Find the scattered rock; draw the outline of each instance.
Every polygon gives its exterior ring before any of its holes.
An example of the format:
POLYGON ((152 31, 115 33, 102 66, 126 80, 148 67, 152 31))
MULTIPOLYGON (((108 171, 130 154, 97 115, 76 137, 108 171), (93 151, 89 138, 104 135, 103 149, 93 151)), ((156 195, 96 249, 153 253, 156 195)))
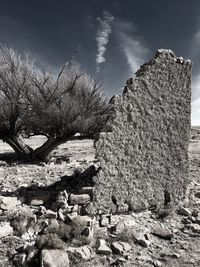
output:
POLYGON ((29 228, 27 232, 22 235, 21 234, 21 238, 27 241, 29 241, 33 239, 33 238, 37 236, 35 236, 35 231, 31 228, 29 228))
POLYGON ((75 212, 79 213, 79 206, 76 204, 72 206, 71 211, 71 212, 75 212))
POLYGON ((0 160, 0 167, 5 167, 9 165, 5 162, 7 161, 0 160))
POLYGON ((111 214, 106 214, 108 215, 104 214, 102 215, 101 216, 99 222, 99 226, 101 227, 105 227, 109 225, 111 222, 111 214))
POLYGON ((46 214, 46 208, 44 206, 40 206, 38 210, 38 215, 42 215, 46 214))
POLYGON ((11 210, 15 208, 17 206, 18 206, 22 204, 20 200, 16 197, 10 197, 4 196, 0 196, 0 209, 5 210, 11 210))
POLYGON ((153 263, 154 266, 157 267, 162 267, 162 263, 158 260, 154 260, 153 263))
POLYGON ((128 253, 132 248, 131 245, 126 242, 116 241, 117 242, 113 242, 111 245, 111 248, 113 252, 114 253, 120 255, 124 255, 128 253))
POLYGON ((60 209, 58 211, 58 219, 62 220, 60 221, 65 221, 65 214, 64 216, 63 211, 64 210, 60 209))
POLYGON ((87 245, 80 247, 68 247, 67 249, 67 253, 68 251, 71 255, 72 253, 73 259, 74 259, 78 261, 79 262, 81 260, 87 260, 91 259, 94 255, 94 253, 92 249, 92 248, 87 245))
POLYGON ((199 213, 199 210, 197 209, 193 209, 192 214, 190 214, 194 217, 198 217, 199 213))
POLYGON ((9 235, 12 235, 13 233, 13 227, 11 227, 9 222, 1 222, 0 225, 0 238, 5 237, 9 235))
POLYGON ((49 209, 47 210, 46 211, 45 218, 50 219, 56 219, 57 217, 57 213, 49 209))
POLYGON ((41 251, 41 266, 48 267, 68 267, 69 265, 69 260, 68 255, 65 251, 57 249, 52 250, 54 249, 49 250, 45 249, 41 251))
POLYGON ((184 224, 191 224, 192 223, 190 219, 187 217, 185 217, 180 221, 184 224))
POLYGON ((124 213, 128 211, 129 209, 129 205, 124 203, 118 206, 117 207, 117 212, 122 213, 124 213))
POLYGON ((74 205, 76 204, 81 205, 85 205, 89 204, 90 200, 91 200, 89 195, 87 194, 78 194, 80 195, 71 194, 69 198, 70 205, 74 205))
POLYGON ((179 208, 178 213, 179 214, 185 216, 190 216, 191 214, 191 212, 188 208, 183 207, 179 208))
POLYGON ((200 225, 198 224, 193 224, 188 227, 192 230, 192 232, 200 234, 200 225))
POLYGON ((137 232, 139 233, 135 233, 133 236, 135 242, 144 247, 148 247, 150 244, 151 243, 150 240, 149 234, 145 232, 137 232))
POLYGON ((128 230, 128 228, 127 224, 122 221, 119 222, 115 225, 114 230, 115 234, 118 235, 122 233, 123 233, 128 230))
POLYGON ((66 219, 70 220, 68 221, 73 221, 78 215, 78 213, 77 212, 73 212, 73 213, 66 214, 66 219))
POLYGON ((106 241, 102 239, 98 239, 100 240, 97 240, 97 253, 101 254, 108 255, 112 253, 112 250, 106 245, 106 241))
POLYGON ((68 206, 68 195, 66 190, 62 190, 64 191, 60 191, 57 196, 56 201, 56 202, 60 208, 67 208, 68 206))
POLYGON ((158 228, 154 229, 152 232, 151 230, 151 234, 152 234, 160 238, 166 239, 169 240, 173 238, 173 233, 167 229, 161 228, 158 228))
POLYGON ((28 193, 27 200, 28 204, 34 206, 39 206, 43 205, 49 200, 50 194, 48 191, 41 192, 37 191, 32 191, 28 193))

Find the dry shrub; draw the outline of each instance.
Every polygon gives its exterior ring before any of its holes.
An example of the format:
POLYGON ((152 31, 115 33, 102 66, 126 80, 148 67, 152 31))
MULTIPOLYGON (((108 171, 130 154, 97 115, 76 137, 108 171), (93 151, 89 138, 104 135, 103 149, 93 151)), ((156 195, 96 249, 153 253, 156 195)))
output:
POLYGON ((66 242, 71 242, 75 245, 79 246, 80 245, 84 245, 89 243, 88 238, 84 235, 85 233, 86 224, 78 218, 76 218, 70 223, 72 224, 65 224, 64 222, 60 222, 59 225, 55 226, 49 226, 46 231, 48 234, 52 233, 56 234, 59 238, 66 242))
POLYGON ((57 234, 53 233, 48 233, 40 236, 38 236, 36 243, 37 247, 40 249, 46 248, 51 249, 64 249, 66 248, 66 244, 59 238, 57 234))
POLYGON ((77 246, 85 245, 90 244, 91 240, 90 240, 87 235, 89 230, 90 229, 86 226, 86 222, 82 220, 78 217, 76 217, 72 222, 71 227, 72 225, 72 236, 73 238, 72 243, 77 246))
POLYGON ((26 207, 21 207, 16 210, 11 211, 8 215, 8 219, 11 221, 11 225, 15 231, 16 233, 16 235, 20 236, 27 232, 27 230, 31 227, 33 228, 35 225, 35 216, 33 212, 30 208, 25 206, 26 207))
POLYGON ((47 232, 52 233, 54 233, 58 235, 58 237, 65 241, 67 241, 71 239, 72 237, 72 228, 71 226, 64 223, 65 222, 60 222, 58 226, 52 226, 48 227, 47 232))

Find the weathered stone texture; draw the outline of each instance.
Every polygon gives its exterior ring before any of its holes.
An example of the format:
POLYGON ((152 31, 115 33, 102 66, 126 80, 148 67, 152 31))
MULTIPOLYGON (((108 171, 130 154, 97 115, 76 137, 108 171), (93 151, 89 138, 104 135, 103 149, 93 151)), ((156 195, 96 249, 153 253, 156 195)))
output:
POLYGON ((98 141, 96 145, 97 157, 100 161, 101 169, 98 175, 94 191, 94 203, 90 210, 102 210, 108 212, 116 201, 118 207, 126 202, 132 210, 136 210, 146 208, 153 205, 166 205, 169 201, 175 204, 182 200, 184 196, 188 182, 189 175, 188 149, 190 132, 191 70, 192 65, 190 61, 177 58, 171 50, 158 50, 154 58, 148 63, 142 65, 136 74, 136 78, 128 80, 122 95, 114 96, 111 101, 114 111, 114 117, 108 122, 112 132, 101 133, 98 141))

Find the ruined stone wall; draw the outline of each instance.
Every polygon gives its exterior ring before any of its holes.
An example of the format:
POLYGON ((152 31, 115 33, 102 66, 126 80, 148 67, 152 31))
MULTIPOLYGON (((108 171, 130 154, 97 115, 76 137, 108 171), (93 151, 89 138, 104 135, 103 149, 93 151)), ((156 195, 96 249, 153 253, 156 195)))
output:
POLYGON ((156 205, 165 205, 169 202, 175 204, 183 199, 189 179, 189 173, 188 150, 190 131, 191 73, 191 61, 177 58, 171 50, 158 50, 155 56, 150 62, 145 64, 137 71, 135 79, 129 79, 125 87, 122 95, 114 96, 111 101, 114 111, 114 117, 108 122, 112 132, 101 133, 98 141, 96 145, 97 157, 100 161, 101 169, 97 177, 94 192, 94 203, 90 210, 102 210, 108 213, 112 208, 114 202, 119 209, 126 204, 133 210, 138 210, 156 205))

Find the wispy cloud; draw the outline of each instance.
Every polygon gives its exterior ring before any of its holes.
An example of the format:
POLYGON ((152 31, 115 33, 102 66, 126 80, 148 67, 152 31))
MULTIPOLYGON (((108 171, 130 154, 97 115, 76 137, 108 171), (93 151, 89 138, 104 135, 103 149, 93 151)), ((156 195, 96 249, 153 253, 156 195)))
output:
MULTIPOLYGON (((192 125, 200 125, 200 67, 198 66, 199 65, 194 63, 193 77, 192 82, 192 104, 191 121, 192 125)), ((197 64, 197 60, 200 56, 200 30, 198 30, 194 35, 191 41, 190 54, 190 58, 193 59, 197 64)))
POLYGON ((97 68, 97 72, 101 71, 100 70, 100 64, 101 64, 106 61, 105 54, 109 40, 110 35, 112 32, 111 22, 115 19, 114 18, 109 12, 105 11, 104 10, 102 18, 98 17, 97 20, 99 24, 96 37, 97 45, 96 64, 97 68))
POLYGON ((141 37, 136 34, 136 29, 133 23, 129 22, 123 22, 119 20, 115 22, 115 30, 118 40, 119 40, 121 49, 125 56, 128 64, 130 67, 132 72, 135 73, 139 67, 141 65, 142 65, 150 52, 148 48, 145 44, 141 37))

